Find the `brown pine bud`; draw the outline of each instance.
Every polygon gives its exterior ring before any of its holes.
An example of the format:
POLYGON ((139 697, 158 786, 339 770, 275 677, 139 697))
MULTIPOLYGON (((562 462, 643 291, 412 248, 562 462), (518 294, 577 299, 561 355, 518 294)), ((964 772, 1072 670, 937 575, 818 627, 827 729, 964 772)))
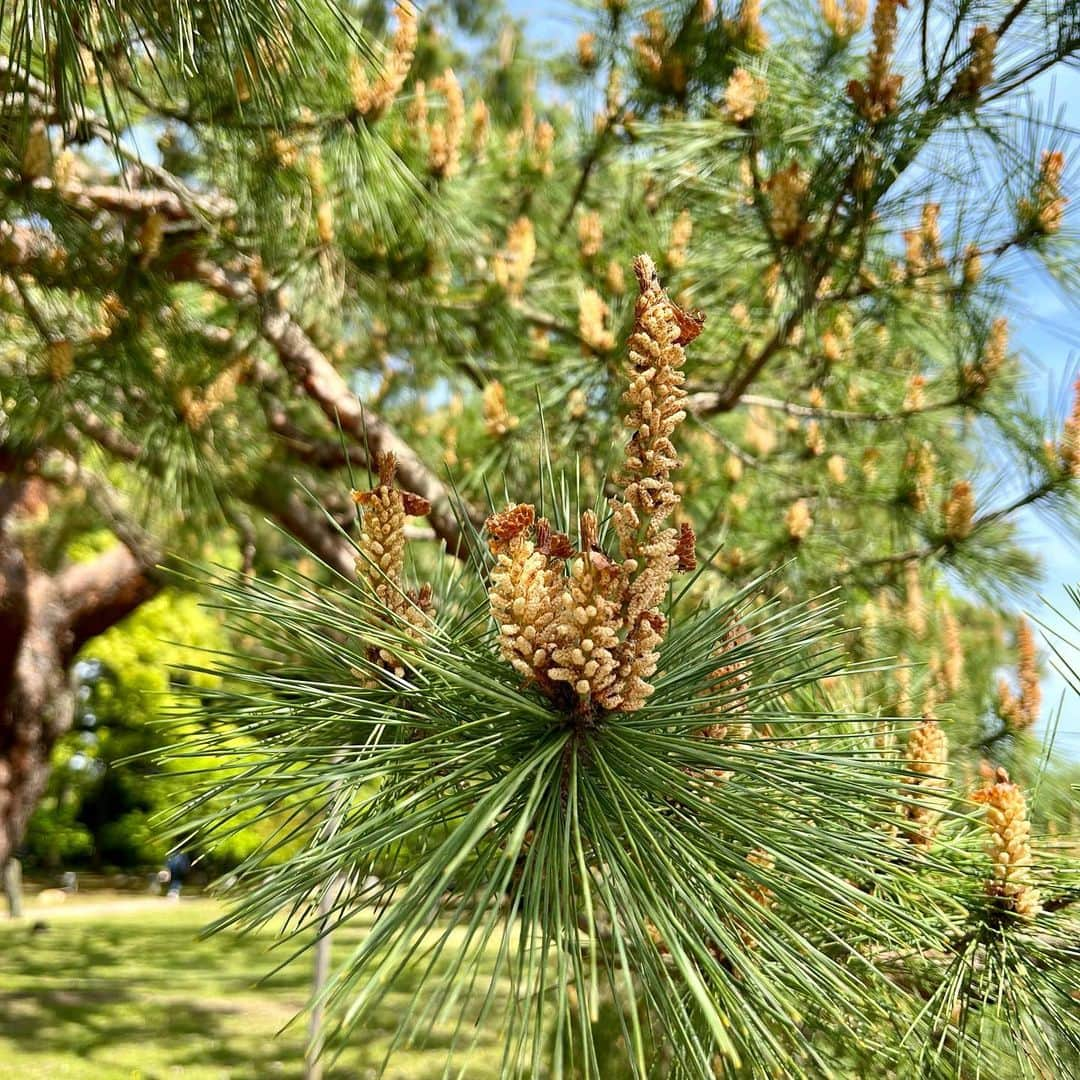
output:
POLYGON ((742 67, 737 67, 726 84, 724 95, 724 107, 727 114, 734 123, 743 124, 752 118, 757 108, 768 96, 767 84, 742 67))
POLYGON ((677 559, 677 569, 681 572, 689 572, 695 570, 697 565, 695 549, 696 549, 696 537, 692 525, 688 522, 681 522, 680 530, 675 552, 677 559))
POLYGON ((907 825, 903 835, 912 843, 919 846, 929 846, 933 841, 944 804, 940 794, 947 786, 948 741, 939 721, 926 717, 909 735, 905 756, 905 766, 912 776, 904 780, 903 791, 913 801, 901 805, 901 814, 907 825))
POLYGON ((790 505, 785 514, 784 522, 788 535, 793 542, 800 543, 809 535, 814 523, 807 500, 800 499, 790 505))
POLYGON ((373 123, 389 108, 403 87, 414 58, 418 32, 416 8, 410 0, 398 0, 396 7, 397 26, 390 49, 384 60, 382 68, 373 83, 369 83, 367 73, 361 60, 355 57, 350 59, 348 77, 354 108, 366 120, 373 123))
POLYGON ((902 83, 902 76, 893 73, 891 68, 898 32, 898 7, 907 7, 907 0, 877 0, 872 23, 873 43, 869 59, 868 78, 863 82, 853 80, 848 87, 848 92, 861 115, 872 124, 879 124, 896 110, 902 83))
POLYGON ((993 80, 994 55, 997 43, 997 34, 993 32, 985 24, 974 28, 970 43, 971 59, 967 67, 957 79, 956 91, 959 96, 971 99, 977 99, 981 92, 993 80))
POLYGON ((582 259, 587 262, 596 257, 600 252, 603 245, 604 234, 602 220, 599 214, 595 211, 585 211, 580 214, 577 225, 579 252, 582 259))
POLYGON ((949 541, 958 542, 970 536, 974 525, 975 501, 971 483, 965 479, 954 484, 949 495, 943 503, 943 512, 945 536, 949 541))
POLYGON ((993 781, 973 795, 974 801, 985 806, 985 820, 989 835, 987 850, 992 866, 986 886, 987 892, 1002 908, 1025 920, 1033 920, 1042 909, 1040 893, 1033 884, 1032 855, 1026 799, 1021 789, 1009 780, 1008 773, 999 768, 993 781))
POLYGON ((1043 151, 1032 199, 1024 198, 1019 201, 1018 210, 1022 223, 1036 233, 1050 235, 1059 232, 1063 223, 1065 206, 1069 200, 1060 192, 1065 163, 1063 151, 1043 151))
POLYGON ((577 38, 577 55, 579 65, 586 71, 594 71, 598 62, 596 50, 596 34, 592 32, 583 32, 577 38))

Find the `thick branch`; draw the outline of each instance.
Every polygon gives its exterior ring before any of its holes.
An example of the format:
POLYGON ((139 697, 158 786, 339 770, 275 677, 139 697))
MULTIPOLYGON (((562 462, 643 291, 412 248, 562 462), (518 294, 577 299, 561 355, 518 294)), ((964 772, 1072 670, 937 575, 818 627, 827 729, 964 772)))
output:
POLYGON ((45 457, 41 470, 43 478, 55 482, 59 481, 68 487, 76 485, 84 489, 88 500, 117 538, 128 548, 145 572, 150 572, 161 558, 161 553, 155 541, 142 526, 128 515, 119 494, 103 479, 85 468, 73 458, 58 452, 51 452, 45 457))
POLYGON ((52 585, 64 611, 59 623, 66 634, 64 649, 66 659, 70 660, 86 640, 105 631, 159 591, 163 583, 156 565, 161 556, 157 545, 141 526, 127 515, 116 492, 102 479, 84 468, 76 461, 60 453, 50 453, 43 463, 42 474, 46 479, 61 480, 66 486, 79 485, 86 491, 88 499, 121 543, 93 561, 74 565, 56 574, 52 585))
POLYGON ((258 486, 251 500, 263 508, 284 530, 297 539, 320 559, 343 576, 351 578, 355 576, 356 554, 349 542, 333 525, 324 514, 291 485, 283 484, 268 476, 258 486))
MULTIPOLYGON (((331 424, 338 426, 371 454, 392 452, 398 460, 398 476, 403 487, 428 499, 432 507, 429 518, 437 536, 445 542, 451 554, 466 555, 467 546, 447 488, 385 420, 363 406, 340 373, 279 302, 279 294, 262 306, 259 318, 260 334, 273 348, 291 376, 319 406, 331 424)), ((229 273, 210 263, 200 262, 195 269, 195 276, 221 295, 244 305, 257 304, 260 298, 248 276, 229 273)))
MULTIPOLYGON (((736 404, 740 406, 754 406, 782 412, 789 416, 840 421, 886 423, 903 421, 920 414, 948 409, 963 403, 961 399, 956 397, 910 409, 902 409, 894 412, 878 411, 841 410, 810 406, 755 394, 743 394, 736 404)), ((700 417, 723 411, 720 407, 720 395, 714 391, 701 391, 690 394, 685 400, 684 406, 689 414, 700 417)))
POLYGON ((215 195, 197 195, 189 192, 187 198, 182 198, 176 191, 157 188, 130 188, 114 185, 88 185, 70 184, 61 188, 48 178, 40 178, 34 181, 34 189, 53 192, 82 211, 104 210, 112 213, 142 215, 157 213, 173 221, 189 221, 194 214, 214 219, 226 218, 237 211, 234 201, 215 195))
POLYGON ((21 640, 25 631, 28 616, 27 593, 27 572, 24 558, 20 550, 0 532, 0 698, 6 696, 12 678, 21 640))
POLYGON ((36 470, 39 456, 36 450, 17 449, 6 443, 0 443, 0 533, 3 532, 6 516, 16 509, 22 497, 27 476, 36 470))
POLYGON ((123 544, 116 546, 90 562, 75 564, 57 574, 54 581, 57 592, 66 609, 65 622, 69 635, 65 650, 69 660, 86 641, 110 628, 159 591, 162 582, 123 544))
POLYGON ((290 456, 315 468, 324 469, 339 468, 348 464, 363 468, 369 465, 366 452, 363 447, 328 439, 313 437, 290 420, 286 411, 281 403, 269 395, 263 395, 263 409, 269 430, 279 438, 290 456))
POLYGON ((54 276, 64 263, 65 253, 53 237, 41 230, 9 222, 0 222, 0 268, 34 271, 35 276, 54 276))
POLYGON ((73 426, 115 457, 130 463, 138 463, 144 458, 141 447, 107 424, 88 406, 83 402, 77 401, 72 404, 73 426))
POLYGON ((462 553, 464 545, 459 523, 454 513, 449 495, 442 483, 383 419, 365 409, 337 370, 286 312, 265 310, 261 324, 263 335, 274 347, 290 372, 322 410, 329 420, 338 424, 354 438, 366 446, 371 454, 392 452, 398 460, 398 473, 402 486, 429 500, 432 506, 429 516, 433 527, 452 553, 462 553))

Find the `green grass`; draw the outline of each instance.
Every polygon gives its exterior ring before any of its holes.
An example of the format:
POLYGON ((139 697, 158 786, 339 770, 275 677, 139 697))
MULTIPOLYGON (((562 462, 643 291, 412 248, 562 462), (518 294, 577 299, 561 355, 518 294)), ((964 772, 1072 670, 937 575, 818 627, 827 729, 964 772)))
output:
MULTIPOLYGON (((80 895, 77 910, 41 911, 12 924, 0 921, 0 1079, 5 1080, 127 1080, 184 1077, 192 1080, 300 1077, 307 1017, 279 1032, 305 1005, 311 963, 304 959, 259 984, 284 956, 270 933, 242 937, 228 933, 200 941, 196 935, 221 909, 211 901, 200 899, 171 904, 164 900, 118 901, 88 905, 80 895), (31 931, 37 918, 48 924, 42 932, 31 931)), ((328 1080, 361 1080, 378 1075, 397 1018, 415 986, 407 971, 386 1006, 367 1029, 357 1032, 337 1065, 326 1073, 328 1080)), ((442 1076, 452 1025, 434 1029, 428 1050, 397 1050, 385 1075, 396 1080, 433 1080, 442 1076)), ((497 1077, 500 1054, 497 1031, 484 1031, 468 1057, 468 1076, 497 1077)), ((361 939, 364 925, 342 929, 335 939, 335 955, 342 955, 361 939)))

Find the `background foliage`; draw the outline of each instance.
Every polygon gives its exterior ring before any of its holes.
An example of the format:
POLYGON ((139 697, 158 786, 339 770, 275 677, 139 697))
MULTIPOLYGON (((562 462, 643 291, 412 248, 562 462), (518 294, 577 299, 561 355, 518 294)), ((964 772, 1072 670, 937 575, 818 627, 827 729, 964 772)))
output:
POLYGON ((183 798, 184 779, 163 774, 155 758, 182 735, 183 728, 171 718, 179 706, 201 687, 213 686, 218 679, 186 676, 177 669, 202 657, 204 650, 219 650, 227 642, 217 619, 203 610, 196 595, 169 592, 147 603, 127 621, 94 640, 91 656, 79 661, 80 704, 75 726, 55 747, 49 787, 28 830, 25 843, 27 858, 48 868, 143 868, 162 864, 172 842, 156 820, 183 798), (183 645, 172 643, 182 635, 183 645))

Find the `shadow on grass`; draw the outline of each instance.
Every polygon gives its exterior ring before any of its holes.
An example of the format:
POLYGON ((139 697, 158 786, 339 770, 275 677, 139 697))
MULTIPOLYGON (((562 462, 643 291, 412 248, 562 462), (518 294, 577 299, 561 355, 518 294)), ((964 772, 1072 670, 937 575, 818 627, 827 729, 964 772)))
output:
POLYGON ((297 1074, 303 1050, 302 1025, 275 1039, 276 1032, 304 1005, 309 973, 301 962, 278 973, 266 988, 256 985, 276 961, 268 938, 227 935, 200 941, 197 933, 208 919, 206 906, 181 907, 101 918, 46 920, 44 932, 33 932, 28 925, 0 927, 0 1058, 27 1064, 13 1075, 45 1075, 61 1061, 100 1062, 100 1075, 165 1075, 178 1067, 210 1070, 207 1074, 241 1078, 297 1074), (131 1059, 140 1072, 126 1068, 131 1059))
MULTIPOLYGON (((296 1016, 305 1006, 311 967, 306 957, 265 979, 295 946, 273 950, 271 933, 242 936, 226 933, 201 941, 198 932, 216 914, 212 904, 197 903, 163 907, 109 916, 58 917, 40 934, 26 926, 0 926, 0 1061, 15 1061, 17 1078, 64 1076, 110 1080, 114 1077, 226 1077, 235 1080, 301 1075, 306 1019, 296 1016)), ((391 995, 326 1076, 339 1079, 375 1076, 420 972, 407 968, 396 981, 391 995)), ((387 1076, 424 1080, 441 1077, 454 1032, 436 1027, 426 1040, 426 1048, 396 1053, 387 1076)), ((492 1064, 469 1075, 497 1075, 498 1032, 482 1030, 476 1051, 492 1064)), ((342 929, 335 938, 335 956, 345 956, 363 936, 363 927, 342 929)), ((466 1046, 474 1031, 461 1035, 466 1046)))

